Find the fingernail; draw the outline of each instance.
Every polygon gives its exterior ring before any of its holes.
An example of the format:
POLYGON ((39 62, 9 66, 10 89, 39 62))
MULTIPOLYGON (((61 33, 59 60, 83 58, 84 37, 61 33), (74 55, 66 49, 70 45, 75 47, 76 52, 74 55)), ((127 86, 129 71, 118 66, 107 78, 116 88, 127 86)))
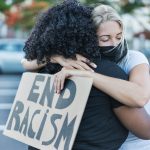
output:
POLYGON ((97 68, 97 65, 93 63, 92 62, 92 66, 95 68, 97 68))
POLYGON ((97 66, 98 65, 94 64, 94 67, 97 68, 97 66))

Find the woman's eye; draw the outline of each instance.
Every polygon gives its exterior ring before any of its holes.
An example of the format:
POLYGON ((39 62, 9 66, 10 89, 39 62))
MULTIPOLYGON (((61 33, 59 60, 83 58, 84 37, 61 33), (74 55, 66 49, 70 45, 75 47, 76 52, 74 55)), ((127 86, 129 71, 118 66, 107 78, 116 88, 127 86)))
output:
POLYGON ((108 42, 110 40, 99 40, 103 42, 108 42))
POLYGON ((118 40, 121 40, 121 37, 117 37, 118 40))
POLYGON ((122 34, 120 34, 116 36, 116 39, 121 40, 122 36, 122 34))
POLYGON ((100 37, 99 40, 103 42, 105 42, 109 41, 109 37, 100 37))

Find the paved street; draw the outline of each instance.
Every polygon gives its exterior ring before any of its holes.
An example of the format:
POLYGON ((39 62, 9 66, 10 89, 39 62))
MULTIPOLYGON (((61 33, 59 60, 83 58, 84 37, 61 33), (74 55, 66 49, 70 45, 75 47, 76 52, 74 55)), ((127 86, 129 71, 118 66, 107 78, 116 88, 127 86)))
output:
POLYGON ((22 143, 7 137, 2 134, 3 130, 9 114, 11 106, 13 102, 18 86, 21 76, 19 75, 1 75, 0 73, 0 149, 3 150, 27 150, 27 145, 26 145, 22 143))

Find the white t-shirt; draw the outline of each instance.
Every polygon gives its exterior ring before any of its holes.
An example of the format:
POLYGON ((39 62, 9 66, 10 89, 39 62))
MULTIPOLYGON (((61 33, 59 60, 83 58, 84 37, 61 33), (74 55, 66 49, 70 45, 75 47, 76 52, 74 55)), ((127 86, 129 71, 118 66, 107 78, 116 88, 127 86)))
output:
MULTIPOLYGON (((145 64, 149 64, 149 63, 146 57, 141 52, 137 51, 129 50, 127 56, 119 63, 118 64, 128 75, 132 69, 136 66, 140 64, 147 63, 145 64)), ((144 140, 140 139, 131 133, 129 133, 128 137, 119 150, 150 150, 150 140, 144 140)), ((150 114, 150 101, 149 103, 144 106, 144 107, 149 114, 150 114)))

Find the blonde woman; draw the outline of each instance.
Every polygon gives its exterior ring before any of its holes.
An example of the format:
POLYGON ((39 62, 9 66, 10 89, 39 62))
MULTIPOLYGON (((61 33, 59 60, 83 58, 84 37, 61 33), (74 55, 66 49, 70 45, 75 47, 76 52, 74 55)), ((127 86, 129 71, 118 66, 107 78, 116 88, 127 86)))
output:
MULTIPOLYGON (((57 72, 55 81, 56 85, 56 92, 59 93, 63 88, 64 81, 67 77, 72 75, 92 77, 94 81, 93 85, 100 90, 106 93, 120 102, 125 104, 131 107, 143 107, 149 101, 150 97, 150 83, 149 68, 149 64, 147 60, 144 55, 139 52, 135 51, 127 51, 126 42, 124 39, 124 34, 123 25, 121 20, 119 16, 115 10, 109 6, 104 5, 100 5, 95 8, 93 12, 93 19, 95 26, 97 30, 97 37, 98 35, 100 49, 104 56, 117 63, 129 76, 129 81, 126 81, 106 76, 92 72, 90 67, 86 64, 90 64, 90 66, 95 67, 94 63, 91 63, 85 58, 80 55, 77 55, 77 60, 70 59, 66 59, 61 56, 55 56, 50 59, 54 63, 58 63, 65 67, 64 69, 58 73, 57 72)), ((146 150, 150 149, 150 140, 142 140, 138 138, 132 134, 130 134, 126 141, 122 146, 121 149, 130 150, 137 149, 141 150, 146 150), (144 148, 145 145, 145 149, 144 148)), ((46 64, 38 66, 36 60, 30 62, 24 59, 22 62, 23 66, 28 70, 35 70, 40 68, 46 64)))
MULTIPOLYGON (((128 87, 128 90, 132 90, 129 92, 124 89, 126 91, 127 96, 131 92, 132 94, 133 92, 133 98, 136 98, 139 102, 141 101, 145 102, 143 104, 149 100, 150 88, 149 90, 150 84, 149 79, 150 81, 149 70, 149 64, 147 60, 144 55, 139 52, 135 51, 131 51, 129 50, 125 58, 121 60, 118 64, 129 76, 129 82, 131 82, 135 88, 133 89, 131 88, 126 85, 126 87, 128 87), (145 99, 140 96, 144 95, 142 96, 146 95, 145 99), (139 89, 142 93, 138 93, 138 87, 139 89)), ((106 35, 113 35, 113 34, 117 28, 112 28, 111 23, 109 21, 114 19, 119 18, 119 17, 115 10, 108 6, 103 5, 99 5, 101 6, 96 7, 93 12, 93 19, 96 26, 98 30, 97 31, 99 38, 99 44, 100 46, 113 45, 113 41, 115 44, 115 37, 114 40, 110 38, 112 37, 106 35)), ((142 140, 134 136, 133 134, 129 133, 129 135, 127 139, 120 149, 125 150, 134 150, 132 149, 141 150, 146 150, 150 149, 150 140, 146 141, 147 140, 142 140)), ((150 103, 145 106, 148 112, 148 108, 150 111, 150 103)), ((120 37, 116 33, 116 37, 120 37)), ((127 97, 128 101, 131 98, 127 97)), ((117 22, 120 24, 119 20, 117 22)), ((123 92, 123 88, 121 89, 123 92)), ((110 53, 109 51, 108 54, 110 53)), ((119 89, 119 84, 118 87, 119 89)), ((123 94, 122 97, 123 99, 123 94)))

